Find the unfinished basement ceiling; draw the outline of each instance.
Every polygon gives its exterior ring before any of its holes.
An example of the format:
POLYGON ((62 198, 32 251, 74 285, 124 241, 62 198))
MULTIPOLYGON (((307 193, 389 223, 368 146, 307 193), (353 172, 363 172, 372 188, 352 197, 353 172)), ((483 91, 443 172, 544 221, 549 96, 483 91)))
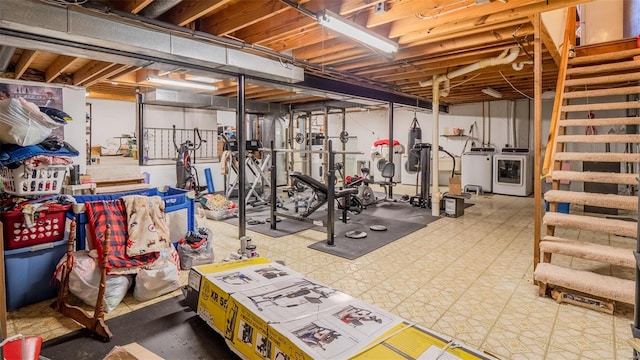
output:
MULTIPOLYGON (((450 94, 440 100, 446 105, 495 100, 480 90, 488 86, 502 93, 503 99, 516 99, 533 95, 533 15, 582 3, 587 0, 391 0, 383 1, 361 0, 158 0, 104 1, 24 0, 35 7, 56 5, 93 16, 126 21, 142 29, 187 37, 271 60, 304 71, 305 84, 314 84, 325 79, 348 83, 359 89, 368 89, 430 101, 432 96, 431 86, 420 86, 434 76, 453 71, 485 59, 496 57, 508 49, 519 52, 514 62, 522 67, 505 64, 477 70, 452 79, 450 94), (313 16, 324 9, 330 10, 398 43, 400 49, 390 58, 361 43, 322 27, 313 16)), ((149 66, 143 62, 122 61, 117 57, 100 57, 91 52, 74 53, 61 46, 48 51, 42 47, 30 47, 28 42, 4 41, 0 36, 0 42, 9 51, 16 47, 3 77, 53 83, 64 83, 87 87, 91 97, 134 100, 136 89, 145 92, 156 87, 146 81, 148 74, 168 75, 179 78, 213 74, 198 68, 163 66, 149 66)), ((247 81, 246 98, 250 100, 294 105, 336 98, 323 91, 310 92, 296 87, 298 80, 271 86, 267 80, 247 81)), ((558 56, 546 30, 542 29, 543 88, 555 88, 558 56)), ((232 76, 216 77, 218 89, 209 95, 236 97, 236 79, 232 76)), ((3 20, 0 27, 20 32, 23 28, 7 26, 3 20)), ((202 58, 193 64, 205 62, 202 58)))

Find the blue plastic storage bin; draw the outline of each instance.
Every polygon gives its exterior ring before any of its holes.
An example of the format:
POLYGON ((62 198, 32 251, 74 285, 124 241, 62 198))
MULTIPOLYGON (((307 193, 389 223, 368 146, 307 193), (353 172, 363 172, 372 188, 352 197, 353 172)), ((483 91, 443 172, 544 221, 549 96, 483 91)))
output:
MULTIPOLYGON (((558 203, 557 206, 557 212, 568 214, 569 214, 570 210, 570 203, 558 203)), ((545 209, 548 213, 549 209, 549 202, 545 201, 545 209)))
POLYGON ((57 264, 67 251, 67 239, 56 242, 52 242, 13 250, 8 250, 4 252, 6 273, 6 297, 8 310, 13 310, 48 299, 56 297, 57 293, 57 283, 52 280, 57 264))
MULTIPOLYGON (((165 203, 165 211, 168 213, 185 209, 187 210, 187 230, 195 230, 195 202, 194 198, 187 196, 190 191, 171 187, 164 187, 162 188, 155 188, 110 194, 88 195, 80 195, 74 196, 77 203, 82 203, 96 201, 101 201, 114 200, 126 195, 158 196, 162 197, 165 203)), ((67 217, 71 218, 75 217, 77 226, 76 237, 76 249, 80 250, 86 248, 86 231, 85 226, 88 222, 86 213, 77 213, 69 212, 67 217)))

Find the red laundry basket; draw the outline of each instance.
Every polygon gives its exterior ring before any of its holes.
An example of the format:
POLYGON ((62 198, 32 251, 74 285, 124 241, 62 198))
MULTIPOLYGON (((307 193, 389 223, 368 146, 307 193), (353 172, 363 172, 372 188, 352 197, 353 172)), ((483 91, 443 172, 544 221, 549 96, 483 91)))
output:
POLYGON ((5 249, 9 250, 62 240, 64 237, 65 230, 66 212, 70 209, 71 205, 66 205, 51 203, 38 210, 33 217, 33 223, 29 224, 25 219, 25 215, 22 211, 24 205, 20 204, 15 209, 7 211, 1 214, 1 219, 4 224, 4 229, 5 249))

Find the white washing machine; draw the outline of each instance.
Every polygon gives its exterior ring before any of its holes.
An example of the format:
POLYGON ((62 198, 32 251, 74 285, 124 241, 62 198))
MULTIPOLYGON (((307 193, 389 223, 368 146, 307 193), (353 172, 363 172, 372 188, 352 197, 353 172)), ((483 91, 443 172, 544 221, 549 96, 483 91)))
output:
POLYGON ((494 149, 490 148, 477 148, 465 153, 462 156, 461 173, 461 183, 463 190, 468 186, 480 187, 483 192, 493 192, 493 163, 494 149))
POLYGON ((403 153, 401 163, 401 183, 407 185, 419 185, 420 179, 419 172, 415 171, 409 172, 407 169, 408 155, 403 153))
POLYGON ((528 149, 518 148, 504 148, 500 154, 496 154, 493 158, 493 192, 499 194, 521 196, 529 196, 533 191, 533 158, 528 149))

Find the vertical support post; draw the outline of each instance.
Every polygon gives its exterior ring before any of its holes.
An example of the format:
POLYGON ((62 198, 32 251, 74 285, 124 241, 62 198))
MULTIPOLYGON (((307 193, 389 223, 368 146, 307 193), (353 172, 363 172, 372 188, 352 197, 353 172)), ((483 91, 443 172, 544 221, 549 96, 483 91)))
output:
MULTIPOLYGON (((307 133, 304 135, 305 143, 304 149, 308 151, 312 151, 312 139, 311 141, 312 127, 311 112, 307 112, 306 116, 307 115, 305 123, 307 133)), ((307 175, 312 176, 312 153, 307 153, 305 158, 306 162, 307 175)))
POLYGON ((327 210, 328 213, 327 218, 327 222, 326 226, 327 230, 327 246, 334 246, 335 218, 335 186, 334 182, 335 176, 335 154, 332 148, 332 140, 327 140, 327 147, 328 162, 327 177, 328 195, 327 210))
POLYGON ((270 215, 270 225, 271 229, 276 229, 276 220, 277 196, 276 186, 277 176, 277 161, 275 161, 276 157, 276 152, 274 146, 274 142, 272 139, 270 143, 271 149, 271 162, 270 177, 271 181, 270 192, 270 199, 271 197, 270 206, 271 210, 270 215))
MULTIPOLYGON (((144 160, 145 156, 144 151, 144 141, 147 141, 144 136, 144 107, 142 99, 142 94, 138 93, 136 96, 136 105, 137 109, 136 116, 136 120, 138 128, 137 141, 138 161, 138 165, 140 166, 144 165, 144 160)), ((90 156, 91 154, 91 148, 90 150, 90 156)))
MULTIPOLYGON (((432 150, 433 151, 432 174, 432 188, 431 192, 432 208, 432 216, 440 216, 440 204, 439 175, 439 118, 439 106, 440 92, 439 90, 440 82, 437 75, 433 76, 432 92, 433 100, 432 99, 433 117, 432 150)), ((424 169, 420 170, 424 172, 424 169)))
MULTIPOLYGON (((328 114, 329 108, 324 106, 323 111, 323 123, 324 137, 323 141, 324 145, 323 148, 327 150, 328 142, 328 138, 329 134, 328 129, 328 114)), ((328 158, 325 154, 321 154, 322 158, 322 167, 325 171, 325 176, 320 175, 322 176, 320 177, 327 179, 328 175, 328 158)))
MULTIPOLYGON (((4 255, 4 250, 3 225, 0 221, 0 288, 1 292, 0 299, 0 341, 7 337, 8 337, 7 330, 6 296, 5 270, 4 255)), ((0 359, 3 359, 3 348, 0 348, 0 359)))
MULTIPOLYGON (((640 222, 637 226, 636 243, 636 250, 634 255, 636 259, 635 276, 635 296, 634 319, 634 323, 630 326, 632 326, 632 335, 634 339, 640 338, 640 311, 639 307, 640 301, 640 222)), ((637 359, 640 358, 640 353, 634 346, 633 355, 633 359, 637 359)), ((638 170, 639 170, 637 179, 639 188, 640 188, 640 166, 638 166, 638 170)), ((637 193, 638 205, 640 209, 640 194, 637 193)), ((637 152, 640 152, 640 149, 636 149, 637 152)))
MULTIPOLYGON (((389 156, 388 160, 395 168, 395 164, 393 164, 394 152, 394 133, 393 129, 394 123, 394 102, 389 102, 388 124, 389 156)), ((393 186, 388 186, 388 195, 389 199, 393 199, 393 186)))
POLYGON ((541 167, 542 141, 542 100, 541 96, 542 90, 542 60, 541 37, 541 17, 540 13, 533 14, 534 36, 534 242, 534 271, 536 266, 540 261, 540 254, 539 243, 541 236, 542 211, 541 202, 542 195, 541 192, 541 179, 542 171, 541 167))
MULTIPOLYGON (((343 167, 342 178, 342 185, 344 186, 346 182, 346 155, 344 152, 342 155, 342 163, 343 167)), ((346 131, 346 110, 344 107, 342 110, 341 126, 342 132, 346 131)), ((346 142, 341 142, 342 146, 341 147, 342 151, 346 151, 346 142)))
POLYGON ((245 107, 245 75, 239 73, 237 87, 238 87, 237 104, 237 116, 236 123, 238 147, 238 194, 239 224, 238 228, 239 230, 238 239, 246 235, 246 200, 245 202, 246 192, 245 184, 246 182, 246 173, 245 156, 246 150, 245 107))

